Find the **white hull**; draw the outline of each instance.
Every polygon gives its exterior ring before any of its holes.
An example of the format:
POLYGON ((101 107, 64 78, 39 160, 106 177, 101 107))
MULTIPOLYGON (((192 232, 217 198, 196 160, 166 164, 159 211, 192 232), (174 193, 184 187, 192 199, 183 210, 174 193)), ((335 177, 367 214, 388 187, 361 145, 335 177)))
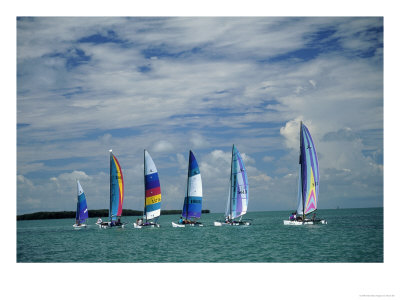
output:
POLYGON ((139 229, 144 227, 155 228, 159 228, 160 226, 159 224, 155 223, 148 223, 141 225, 136 224, 138 223, 133 223, 134 227, 135 228, 139 229))
POLYGON ((250 226, 251 224, 250 222, 244 221, 231 223, 227 223, 218 221, 214 221, 214 226, 250 226))
POLYGON ((87 226, 87 224, 83 224, 77 225, 78 224, 73 224, 73 228, 77 230, 84 228, 88 227, 87 226))
POLYGON ((301 221, 283 220, 284 225, 295 225, 293 226, 308 225, 325 224, 327 224, 327 221, 325 220, 316 220, 314 221, 310 219, 306 219, 303 223, 303 221, 301 221))
POLYGON ((186 227, 203 227, 203 224, 199 223, 189 224, 179 224, 172 222, 172 227, 181 227, 179 228, 186 227))

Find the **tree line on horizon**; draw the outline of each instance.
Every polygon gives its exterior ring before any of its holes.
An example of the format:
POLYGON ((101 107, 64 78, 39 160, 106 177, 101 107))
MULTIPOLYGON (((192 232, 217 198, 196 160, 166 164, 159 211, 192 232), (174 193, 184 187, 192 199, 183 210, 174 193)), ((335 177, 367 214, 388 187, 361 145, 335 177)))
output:
MULTIPOLYGON (((27 214, 17 215, 17 221, 22 220, 31 220, 52 219, 56 219, 75 218, 77 212, 73 211, 58 211, 54 212, 38 212, 27 214)), ((108 209, 100 209, 98 210, 88 210, 89 217, 93 217, 108 218, 108 209)), ((122 216, 143 216, 143 211, 134 210, 128 209, 124 209, 122 216)), ((161 215, 181 214, 182 210, 161 210, 161 215)), ((203 213, 210 213, 210 210, 206 209, 201 211, 203 213)))

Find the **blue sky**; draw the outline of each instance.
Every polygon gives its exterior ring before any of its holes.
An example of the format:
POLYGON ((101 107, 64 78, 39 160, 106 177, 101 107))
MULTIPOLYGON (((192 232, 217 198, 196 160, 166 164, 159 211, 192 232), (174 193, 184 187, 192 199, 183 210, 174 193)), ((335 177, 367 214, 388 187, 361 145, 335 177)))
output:
POLYGON ((79 179, 86 194, 89 209, 107 208, 109 196, 109 149, 113 149, 122 167, 125 181, 125 208, 141 210, 143 206, 143 148, 149 151, 159 171, 164 209, 181 209, 185 190, 188 154, 190 149, 194 151, 202 174, 204 199, 203 207, 215 212, 223 212, 228 190, 231 149, 233 142, 242 154, 247 168, 250 188, 249 211, 292 210, 296 207, 299 121, 303 120, 312 134, 318 154, 321 174, 319 208, 383 206, 383 19, 376 17, 303 18, 255 17, 99 18, 67 17, 24 17, 17 20, 17 213, 75 209, 76 193, 75 178, 79 179))

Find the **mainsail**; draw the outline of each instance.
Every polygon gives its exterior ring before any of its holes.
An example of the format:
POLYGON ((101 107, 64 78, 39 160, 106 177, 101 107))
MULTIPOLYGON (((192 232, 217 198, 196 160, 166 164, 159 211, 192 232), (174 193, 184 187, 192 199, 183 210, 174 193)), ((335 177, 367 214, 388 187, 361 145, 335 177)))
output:
POLYGON ((188 172, 187 187, 186 194, 182 211, 182 217, 187 218, 185 219, 192 218, 201 218, 202 202, 202 182, 199 167, 194 155, 192 151, 190 151, 189 156, 188 172))
POLYGON ((248 183, 247 174, 245 168, 244 163, 240 154, 236 147, 233 144, 232 151, 231 169, 230 184, 230 188, 228 201, 225 216, 231 219, 239 217, 243 215, 247 212, 249 193, 248 188, 248 183))
POLYGON ((145 198, 144 215, 147 221, 160 216, 161 206, 161 192, 159 179, 157 170, 155 165, 149 153, 144 149, 144 172, 145 194, 145 198))
POLYGON ((116 221, 118 217, 122 216, 122 211, 124 195, 124 184, 122 170, 120 165, 117 159, 113 154, 110 149, 110 203, 109 216, 111 221, 116 221))
POLYGON ((319 189, 319 172, 317 155, 314 144, 309 131, 305 125, 301 121, 300 130, 300 146, 301 184, 301 188, 302 204, 298 209, 297 213, 300 214, 306 215, 316 210, 317 206, 319 189), (301 212, 298 211, 301 206, 301 212))
POLYGON ((83 190, 80 184, 79 180, 77 180, 77 189, 78 193, 77 202, 76 217, 76 221, 79 223, 77 224, 83 223, 87 218, 88 220, 88 212, 86 198, 83 190))

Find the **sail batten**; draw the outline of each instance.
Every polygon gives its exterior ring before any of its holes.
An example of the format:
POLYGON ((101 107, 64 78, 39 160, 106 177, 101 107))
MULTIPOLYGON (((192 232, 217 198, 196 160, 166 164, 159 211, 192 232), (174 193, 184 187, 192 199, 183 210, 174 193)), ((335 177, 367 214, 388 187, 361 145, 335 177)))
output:
POLYGON ((189 152, 188 174, 186 194, 185 196, 184 203, 182 211, 182 217, 187 218, 185 219, 192 218, 201 218, 202 202, 202 181, 199 167, 196 159, 192 151, 189 152))

